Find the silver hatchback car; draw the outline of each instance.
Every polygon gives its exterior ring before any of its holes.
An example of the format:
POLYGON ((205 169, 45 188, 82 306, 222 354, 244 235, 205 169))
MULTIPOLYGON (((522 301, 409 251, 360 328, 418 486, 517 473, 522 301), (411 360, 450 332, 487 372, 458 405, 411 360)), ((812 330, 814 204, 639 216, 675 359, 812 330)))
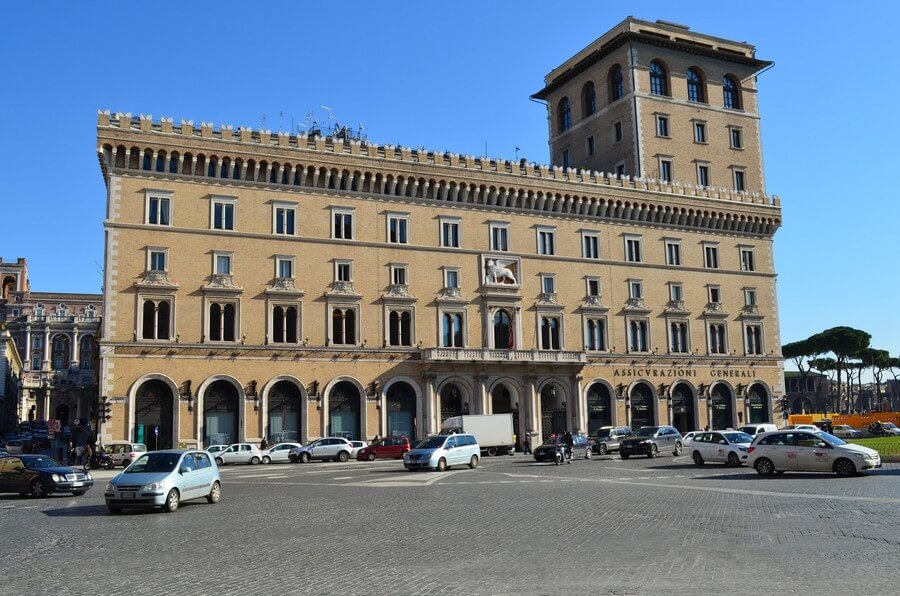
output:
POLYGON ((166 450, 144 453, 126 469, 109 481, 104 494, 107 507, 112 514, 119 514, 125 508, 162 507, 165 512, 172 512, 177 510, 181 501, 205 497, 209 503, 217 503, 221 496, 221 481, 218 468, 208 452, 197 450, 166 450))

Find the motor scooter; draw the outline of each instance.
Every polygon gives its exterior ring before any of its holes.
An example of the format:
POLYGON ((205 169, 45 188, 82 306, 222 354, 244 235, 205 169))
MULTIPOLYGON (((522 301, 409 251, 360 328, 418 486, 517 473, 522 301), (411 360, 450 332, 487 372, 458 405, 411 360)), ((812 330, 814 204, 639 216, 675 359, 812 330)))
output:
POLYGON ((113 469, 115 465, 112 457, 104 452, 103 451, 93 453, 83 466, 83 470, 87 471, 91 469, 99 469, 103 468, 108 469, 113 469))

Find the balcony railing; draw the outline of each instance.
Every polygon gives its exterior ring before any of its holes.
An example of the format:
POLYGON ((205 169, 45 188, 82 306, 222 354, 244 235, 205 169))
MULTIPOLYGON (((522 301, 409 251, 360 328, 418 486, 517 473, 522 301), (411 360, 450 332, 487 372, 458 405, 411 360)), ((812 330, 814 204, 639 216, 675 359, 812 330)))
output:
POLYGON ((503 362, 528 362, 559 363, 566 364, 587 362, 583 352, 557 351, 525 350, 471 349, 438 348, 424 349, 423 359, 427 361, 467 361, 490 362, 494 361, 503 362))

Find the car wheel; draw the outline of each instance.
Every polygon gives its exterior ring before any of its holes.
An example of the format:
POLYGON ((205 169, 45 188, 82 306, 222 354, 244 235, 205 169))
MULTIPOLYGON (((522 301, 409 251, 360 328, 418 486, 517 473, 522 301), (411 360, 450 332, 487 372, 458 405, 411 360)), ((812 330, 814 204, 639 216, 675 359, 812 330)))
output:
POLYGON ((220 484, 217 480, 213 485, 207 498, 208 503, 213 504, 218 503, 221 497, 221 488, 220 484))
POLYGON ((680 442, 676 442, 675 447, 673 453, 676 456, 680 456, 683 448, 681 443, 680 442))
POLYGON ((81 496, 85 494, 87 492, 85 491, 73 491, 72 494, 77 497, 77 496, 81 496))
POLYGON ((447 464, 445 459, 444 458, 440 458, 435 469, 440 472, 446 471, 447 467, 447 464))
POLYGON ((36 479, 31 482, 29 494, 33 497, 36 498, 41 498, 46 496, 45 487, 40 479, 36 479))
POLYGON ((215 461, 218 466, 222 466, 224 463, 222 459, 223 458, 217 457, 216 456, 215 461))
POLYGON ((692 455, 692 458, 695 465, 700 466, 704 465, 704 461, 702 456, 698 451, 694 451, 692 455))
POLYGON ((622 453, 620 453, 620 458, 623 460, 628 460, 630 456, 630 455, 622 453))
POLYGON ((755 462, 754 466, 758 474, 765 476, 772 475, 775 471, 775 467, 773 462, 767 458, 760 458, 755 462))
POLYGON ((110 513, 114 515, 118 515, 122 513, 122 507, 114 506, 108 506, 108 509, 110 513))
POLYGON ((178 509, 180 501, 180 496, 177 490, 173 488, 168 492, 165 503, 164 507, 164 511, 168 513, 172 513, 178 509))
POLYGON ((741 464, 740 460, 736 453, 730 452, 727 458, 726 466, 735 467, 739 467, 741 464))
POLYGON ((474 469, 478 467, 478 463, 479 463, 477 455, 473 455, 470 460, 469 465, 470 469, 474 469))
POLYGON ((366 458, 368 462, 369 461, 374 461, 376 460, 376 456, 375 453, 369 453, 366 458))
POLYGON ((337 461, 342 462, 347 462, 349 459, 349 453, 345 451, 341 451, 338 455, 337 457, 337 461))
POLYGON ((833 466, 833 469, 836 474, 841 477, 848 477, 856 474, 856 467, 853 462, 845 458, 841 458, 836 461, 833 466))
POLYGON ((495 447, 489 447, 487 450, 487 455, 493 457, 497 455, 497 451, 495 447))
POLYGON ((604 443, 603 443, 599 445, 598 449, 598 453, 601 455, 607 455, 608 453, 608 446, 604 443))
POLYGON ((270 464, 271 462, 271 458, 268 456, 264 456, 262 459, 262 463, 265 464, 270 464))
POLYGON ((310 459, 310 455, 308 453, 304 452, 303 454, 302 452, 299 459, 301 463, 308 463, 310 459))
POLYGON ((651 446, 650 450, 647 455, 648 458, 653 458, 657 457, 658 453, 658 448, 656 444, 651 444, 651 446))
POLYGON ((250 461, 251 466, 252 465, 256 465, 260 463, 260 458, 256 456, 253 456, 250 461))

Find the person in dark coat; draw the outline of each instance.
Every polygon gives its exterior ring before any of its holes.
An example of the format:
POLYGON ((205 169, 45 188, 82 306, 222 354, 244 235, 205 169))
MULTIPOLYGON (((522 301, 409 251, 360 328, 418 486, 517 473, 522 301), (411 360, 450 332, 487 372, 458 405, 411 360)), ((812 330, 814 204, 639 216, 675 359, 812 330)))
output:
POLYGON ((260 443, 260 448, 261 450, 265 450, 269 448, 266 438, 262 438, 261 442, 260 443))
POLYGON ((570 431, 566 431, 564 436, 564 440, 566 448, 566 454, 567 462, 571 463, 573 458, 574 452, 574 438, 570 431))

